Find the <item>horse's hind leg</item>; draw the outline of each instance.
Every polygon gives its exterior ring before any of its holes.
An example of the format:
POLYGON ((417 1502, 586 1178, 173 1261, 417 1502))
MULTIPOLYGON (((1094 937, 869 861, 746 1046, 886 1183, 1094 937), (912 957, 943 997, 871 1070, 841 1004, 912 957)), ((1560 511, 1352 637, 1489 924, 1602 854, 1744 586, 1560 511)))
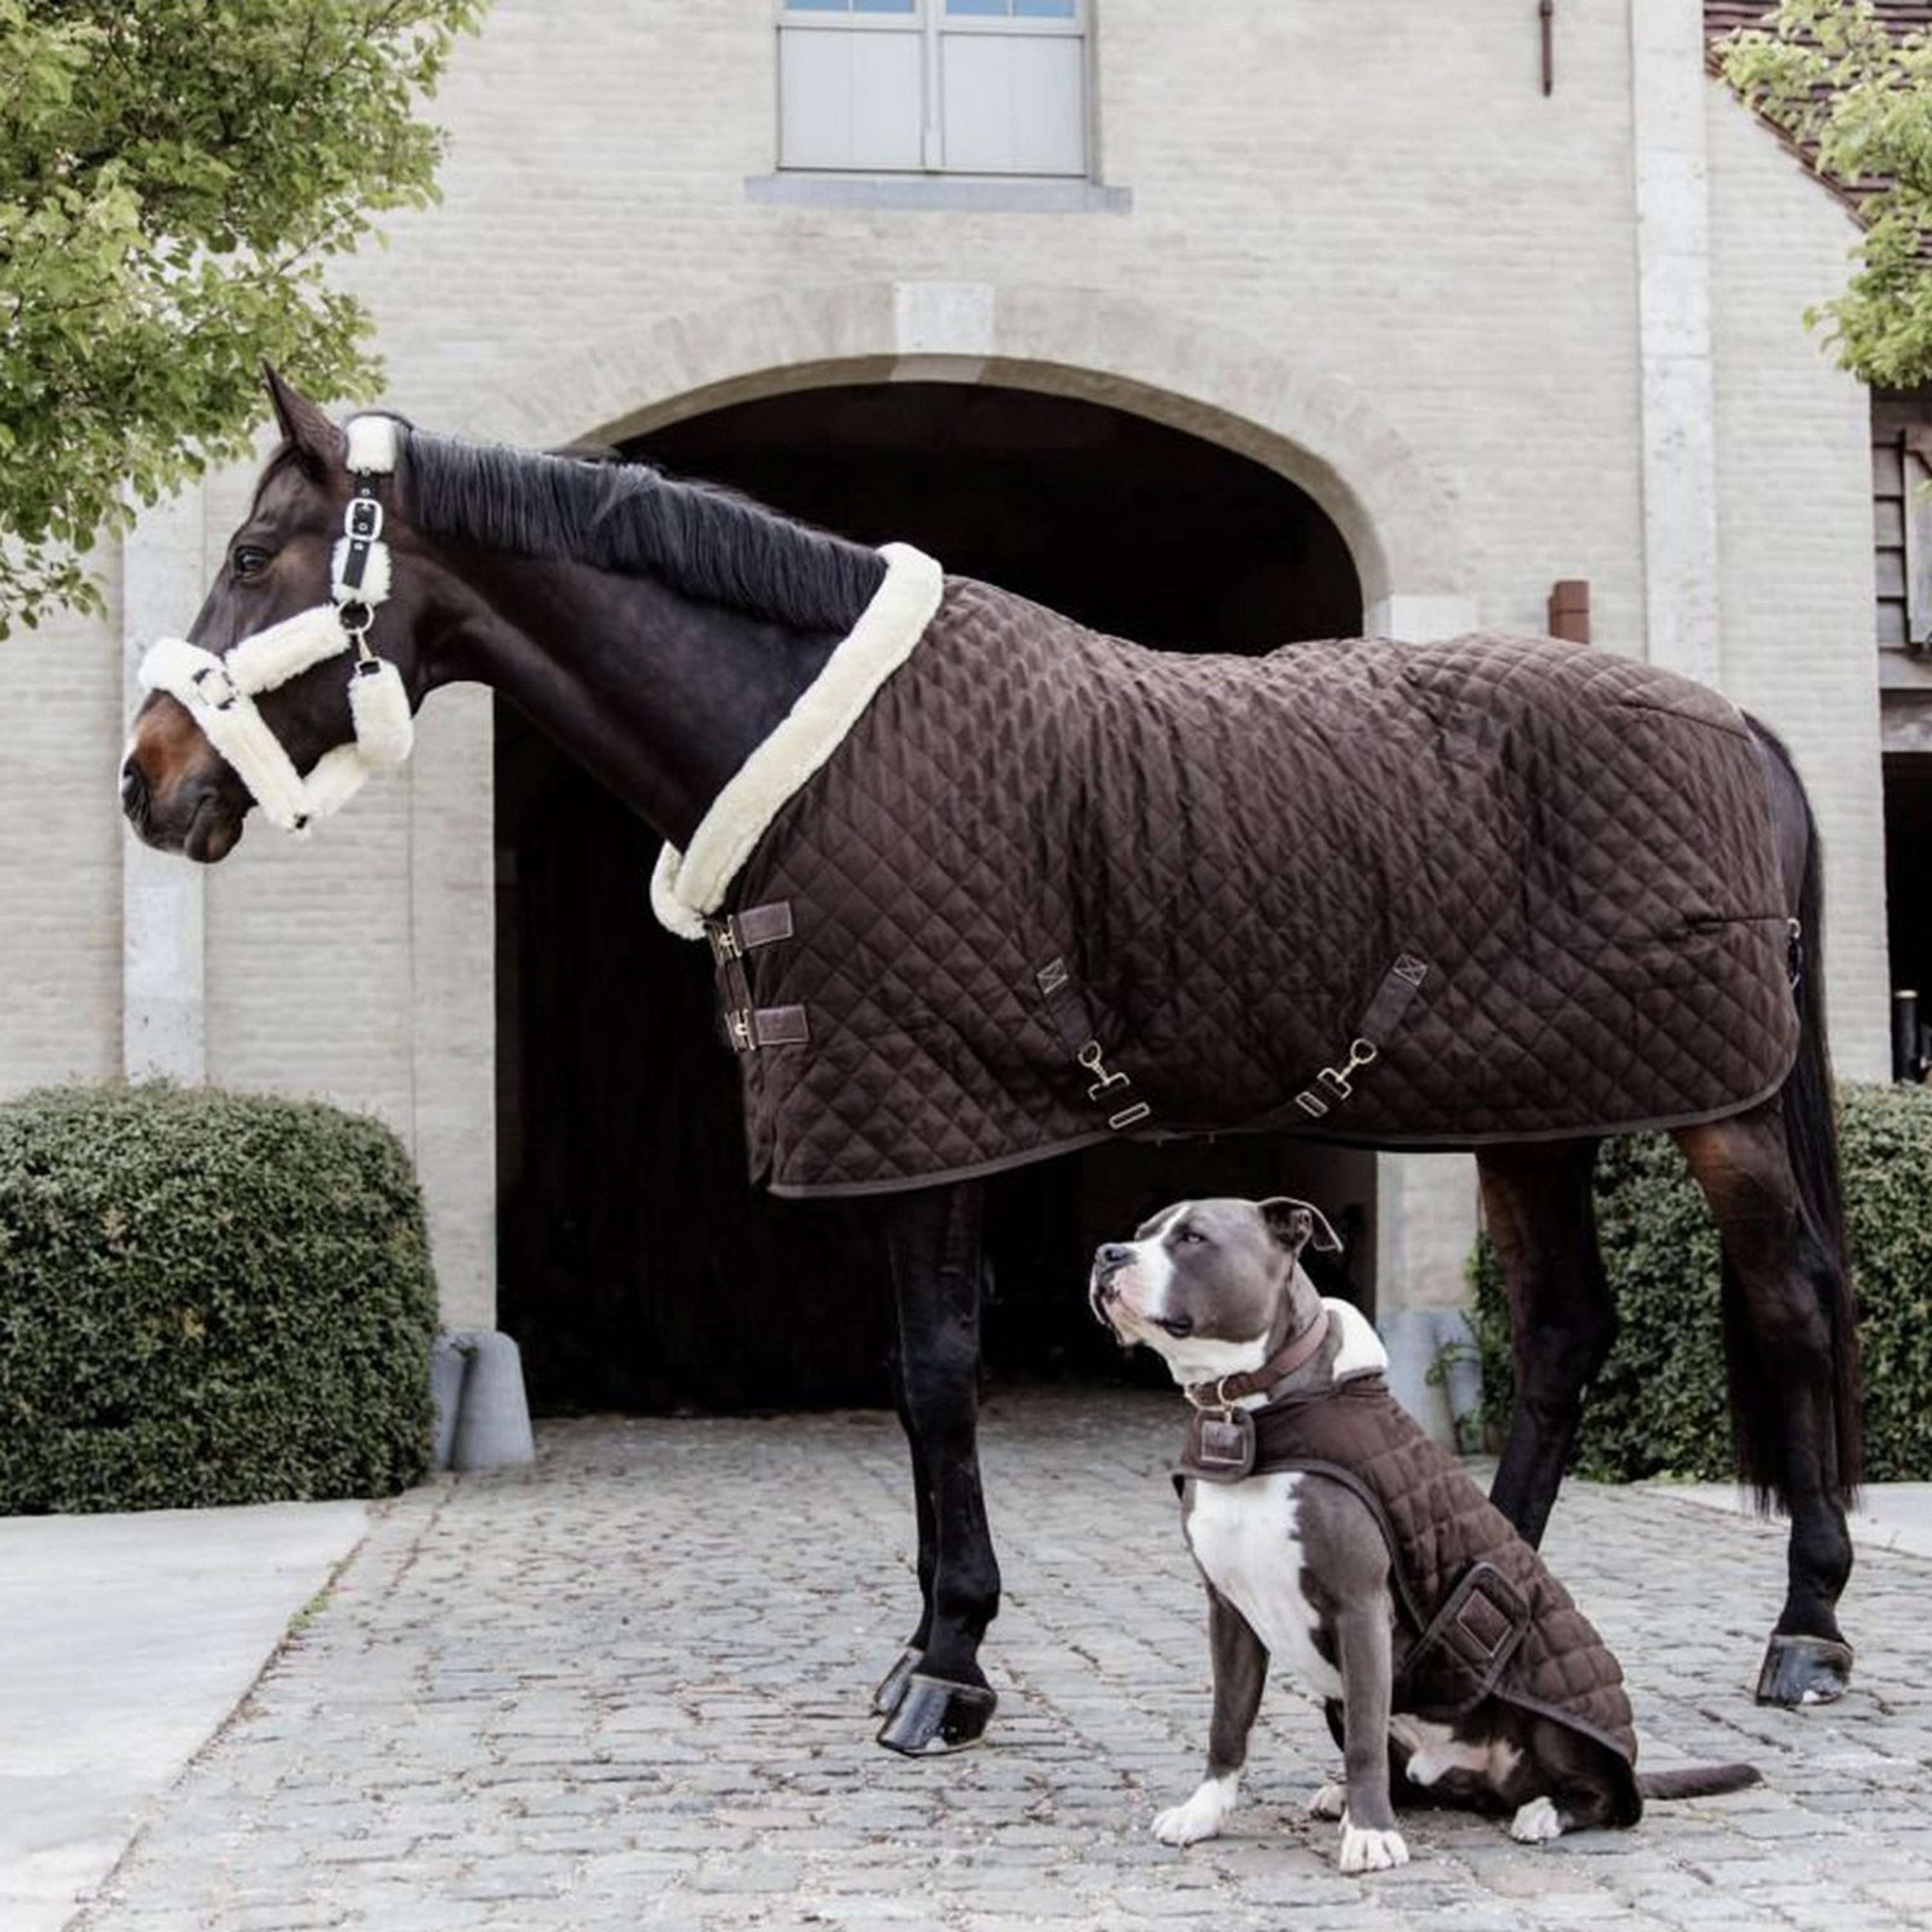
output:
POLYGON ((976 1660, 980 1643, 998 1606, 1000 1580, 981 1492, 976 1444, 982 1268, 980 1232, 982 1191, 978 1184, 958 1184, 891 1198, 883 1209, 898 1322, 901 1404, 919 1490, 923 1613, 912 1646, 918 1660, 896 1668, 880 1687, 880 1700, 896 1698, 878 1735, 880 1743, 905 1752, 937 1751, 972 1744, 981 1737, 996 1702, 976 1660))
POLYGON ((1502 1270, 1510 1319, 1515 1388, 1514 1410, 1491 1498, 1528 1540, 1539 1541, 1556 1498, 1579 1424, 1585 1392, 1609 1352, 1616 1332, 1616 1317, 1596 1240, 1590 1185, 1598 1143, 1582 1141, 1496 1146, 1480 1150, 1478 1159, 1486 1226, 1502 1270))
POLYGON ((1786 1705, 1831 1700, 1844 1694, 1853 1658, 1836 1621, 1836 1604, 1850 1574, 1853 1556, 1844 1506, 1856 1472, 1841 1468, 1840 1442, 1855 1442, 1836 1410, 1851 1384, 1846 1358, 1855 1346, 1842 1270, 1829 1241, 1804 1211, 1791 1161, 1780 1102, 1774 1101, 1727 1120, 1680 1130, 1676 1136, 1720 1229, 1725 1260, 1724 1292, 1726 1352, 1742 1474, 1763 1499, 1774 1496, 1791 1515, 1787 1597, 1770 1641, 1757 1692, 1760 1701, 1786 1705))

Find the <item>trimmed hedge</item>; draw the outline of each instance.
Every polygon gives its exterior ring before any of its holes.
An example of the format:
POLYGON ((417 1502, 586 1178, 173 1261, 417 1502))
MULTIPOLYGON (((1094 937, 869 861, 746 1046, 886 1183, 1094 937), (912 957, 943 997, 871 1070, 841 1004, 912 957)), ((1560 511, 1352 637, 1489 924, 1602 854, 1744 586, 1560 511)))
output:
POLYGON ((418 1478, 427 1465, 431 1421, 428 1366, 437 1305, 419 1191, 406 1153, 381 1124, 318 1103, 157 1084, 45 1090, 0 1106, 0 1513, 135 1509, 390 1494, 418 1478))
MULTIPOLYGON (((1595 1201, 1600 1243, 1622 1324, 1618 1342, 1588 1399, 1573 1467, 1597 1480, 1630 1480, 1660 1476, 1725 1481, 1735 1474, 1719 1315, 1718 1238, 1682 1159, 1667 1137, 1647 1135, 1606 1142, 1598 1166, 1595 1201)), ((1860 1316, 1868 1475, 1873 1481, 1932 1478, 1932 1091, 1898 1085, 1840 1088, 1839 1118, 1849 1250, 1860 1316)), ((1486 1423, 1497 1431, 1506 1423, 1513 1395, 1506 1310, 1494 1255, 1484 1239, 1472 1259, 1486 1423)))

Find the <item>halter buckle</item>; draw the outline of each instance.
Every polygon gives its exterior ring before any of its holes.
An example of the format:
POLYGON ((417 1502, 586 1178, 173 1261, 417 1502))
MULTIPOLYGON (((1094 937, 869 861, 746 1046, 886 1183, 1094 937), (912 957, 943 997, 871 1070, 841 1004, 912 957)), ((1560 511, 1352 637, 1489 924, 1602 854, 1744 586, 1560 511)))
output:
POLYGON ((218 662, 200 667, 192 673, 192 680, 200 696, 214 710, 226 711, 238 703, 243 694, 225 664, 218 662), (219 680, 218 688, 212 694, 208 687, 209 680, 219 680))
POLYGON ((381 537, 386 518, 382 502, 373 495, 359 495, 350 500, 345 510, 344 530, 351 540, 371 542, 381 537))

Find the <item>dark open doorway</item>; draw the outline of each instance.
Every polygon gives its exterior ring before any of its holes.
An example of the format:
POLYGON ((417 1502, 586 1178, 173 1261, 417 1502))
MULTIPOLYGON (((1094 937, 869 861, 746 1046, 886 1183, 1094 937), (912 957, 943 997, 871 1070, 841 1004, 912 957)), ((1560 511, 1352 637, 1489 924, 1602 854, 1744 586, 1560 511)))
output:
MULTIPOLYGON (((734 1064, 716 1034, 709 954, 656 928, 644 890, 656 848, 643 827, 502 706, 496 730, 500 1322, 521 1343, 533 1400, 546 1408, 784 1406, 884 1400, 892 1312, 861 1213, 771 1200, 746 1183, 734 1064)), ((640 437, 626 453, 739 488, 780 509, 865 541, 911 541, 956 572, 1002 584, 1102 628, 1168 648, 1248 652, 1361 628, 1361 594, 1352 562, 1336 527, 1307 494, 1264 466, 1172 428, 1087 401, 1023 392, 932 383, 808 390, 716 411, 640 437)), ((987 1359, 995 1375, 1119 1375, 1121 1361, 1084 1310, 1086 1257, 1164 1202, 1190 1194, 1300 1192, 1319 1202, 1353 1234, 1345 1287, 1365 1300, 1372 1280, 1373 1157, 1256 1138, 1164 1147, 1114 1145, 1008 1176, 989 1202, 987 1359)))
POLYGON ((1894 999, 1894 1076, 1917 1080, 1932 1064, 1932 910, 1928 909, 1921 884, 1932 870, 1932 752, 1887 753, 1883 760, 1888 957, 1894 999))

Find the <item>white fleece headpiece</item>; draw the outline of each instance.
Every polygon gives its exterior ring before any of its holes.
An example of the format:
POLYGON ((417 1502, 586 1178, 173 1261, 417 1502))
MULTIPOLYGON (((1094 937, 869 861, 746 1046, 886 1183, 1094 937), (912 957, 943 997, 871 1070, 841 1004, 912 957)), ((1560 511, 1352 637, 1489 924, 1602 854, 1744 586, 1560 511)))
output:
POLYGON ((346 804, 373 770, 401 764, 413 748, 413 726, 406 691, 397 666, 370 651, 366 634, 391 588, 390 553, 380 539, 384 512, 366 479, 394 472, 398 449, 396 422, 386 416, 362 415, 348 424, 348 466, 359 486, 344 512, 344 532, 332 554, 331 603, 312 607, 242 640, 222 656, 177 638, 161 639, 145 654, 138 673, 143 688, 166 690, 188 710, 214 748, 234 770, 271 823, 296 834, 346 804), (253 701, 332 656, 355 652, 348 692, 355 740, 327 752, 304 778, 253 701))

